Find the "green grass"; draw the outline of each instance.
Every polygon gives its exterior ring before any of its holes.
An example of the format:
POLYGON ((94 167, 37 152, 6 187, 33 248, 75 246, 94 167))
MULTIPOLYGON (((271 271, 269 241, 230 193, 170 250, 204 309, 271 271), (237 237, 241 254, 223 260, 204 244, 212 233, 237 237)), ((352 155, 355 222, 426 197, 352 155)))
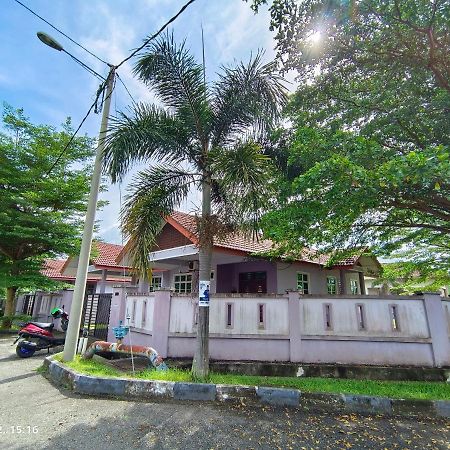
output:
MULTIPOLYGON (((351 394, 357 394, 395 398, 414 399, 435 399, 450 400, 450 383, 440 382, 394 381, 359 380, 347 379, 318 378, 270 377, 211 373, 208 380, 197 380, 220 384, 237 384, 255 386, 266 386, 294 388, 304 392, 342 393, 351 394)), ((107 377, 118 377, 133 378, 131 374, 127 374, 94 360, 85 360, 77 357, 73 362, 65 363, 75 371, 89 375, 107 377)), ((165 373, 153 370, 146 370, 136 373, 135 378, 141 379, 183 382, 193 382, 191 373, 187 370, 171 369, 165 373)), ((61 361, 61 356, 57 355, 55 359, 61 361)))

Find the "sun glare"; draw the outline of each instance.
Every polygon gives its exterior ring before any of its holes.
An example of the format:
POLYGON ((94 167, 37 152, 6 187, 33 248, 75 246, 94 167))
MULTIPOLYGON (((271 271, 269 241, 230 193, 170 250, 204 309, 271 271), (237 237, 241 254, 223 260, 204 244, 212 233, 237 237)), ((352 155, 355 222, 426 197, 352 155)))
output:
POLYGON ((319 31, 315 31, 307 38, 310 43, 314 44, 318 44, 322 38, 322 33, 319 31))

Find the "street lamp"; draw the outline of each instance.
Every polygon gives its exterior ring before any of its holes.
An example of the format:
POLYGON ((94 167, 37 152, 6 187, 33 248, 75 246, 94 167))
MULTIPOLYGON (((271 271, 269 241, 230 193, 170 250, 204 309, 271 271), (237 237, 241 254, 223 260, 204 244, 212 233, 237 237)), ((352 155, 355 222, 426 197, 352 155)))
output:
MULTIPOLYGON (((85 221, 74 289, 70 312, 70 318, 65 341, 63 356, 63 361, 71 361, 75 357, 79 334, 83 304, 85 292, 90 253, 92 241, 95 217, 101 177, 101 169, 109 116, 111 99, 114 85, 115 70, 115 66, 109 64, 110 70, 108 76, 103 87, 106 85, 106 95, 103 107, 101 124, 91 184, 87 211, 85 221)), ((93 73, 98 74, 65 50, 54 38, 42 32, 36 34, 42 42, 54 49, 59 51, 63 51, 76 60, 93 73)))

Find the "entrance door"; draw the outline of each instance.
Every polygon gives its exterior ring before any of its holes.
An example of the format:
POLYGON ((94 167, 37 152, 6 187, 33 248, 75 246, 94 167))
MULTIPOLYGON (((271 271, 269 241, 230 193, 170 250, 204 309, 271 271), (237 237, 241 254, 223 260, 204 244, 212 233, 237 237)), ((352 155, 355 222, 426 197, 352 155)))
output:
POLYGON ((267 293, 267 275, 265 271, 263 272, 248 272, 239 274, 239 293, 267 293))

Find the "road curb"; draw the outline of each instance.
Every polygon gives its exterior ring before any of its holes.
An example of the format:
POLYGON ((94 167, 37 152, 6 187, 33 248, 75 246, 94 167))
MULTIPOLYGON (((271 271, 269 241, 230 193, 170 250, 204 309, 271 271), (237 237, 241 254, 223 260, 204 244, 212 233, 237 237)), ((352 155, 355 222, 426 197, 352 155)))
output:
POLYGON ((122 378, 95 377, 78 373, 50 357, 44 359, 44 366, 48 368, 49 377, 55 384, 62 385, 76 393, 101 397, 112 397, 133 400, 139 400, 171 399, 181 401, 209 401, 260 404, 266 404, 310 410, 317 410, 332 413, 350 413, 396 415, 419 417, 444 418, 450 418, 450 401, 442 400, 422 400, 398 399, 361 395, 301 392, 300 390, 269 387, 259 387, 239 385, 227 385, 207 383, 198 383, 176 382, 122 378))

